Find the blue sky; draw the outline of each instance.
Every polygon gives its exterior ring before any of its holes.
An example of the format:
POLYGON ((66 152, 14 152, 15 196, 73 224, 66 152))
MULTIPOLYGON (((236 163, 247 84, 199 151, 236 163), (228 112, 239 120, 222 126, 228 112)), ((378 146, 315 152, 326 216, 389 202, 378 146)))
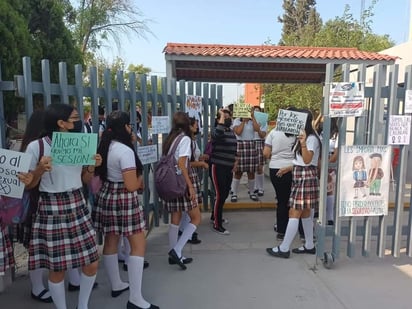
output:
MULTIPOLYGON (((277 22, 277 17, 283 14, 282 0, 175 0, 171 1, 163 0, 134 0, 146 19, 152 20, 147 24, 155 36, 149 34, 147 40, 140 38, 135 38, 130 42, 126 37, 122 42, 122 46, 120 51, 115 48, 104 52, 105 57, 111 58, 119 55, 126 63, 141 64, 151 68, 154 75, 165 76, 165 63, 163 49, 168 42, 186 43, 259 45, 270 39, 272 43, 277 44, 280 38, 282 25, 277 22)), ((408 37, 409 11, 409 0, 379 0, 375 7, 372 28, 375 34, 388 34, 398 44, 407 41, 408 37)), ((337 16, 341 16, 344 10, 345 4, 349 4, 354 18, 359 18, 360 14, 361 0, 317 0, 317 9, 324 22, 337 16)), ((232 92, 239 93, 238 84, 231 87, 225 87, 232 92)), ((372 0, 365 0, 365 8, 369 7, 372 0)))

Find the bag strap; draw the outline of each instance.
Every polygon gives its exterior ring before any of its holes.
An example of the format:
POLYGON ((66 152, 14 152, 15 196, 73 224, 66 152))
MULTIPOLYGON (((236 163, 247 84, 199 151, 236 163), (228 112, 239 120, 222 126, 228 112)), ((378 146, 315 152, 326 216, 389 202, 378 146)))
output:
POLYGON ((177 136, 173 142, 168 152, 168 155, 172 154, 170 153, 175 153, 176 150, 178 145, 179 144, 181 140, 184 136, 185 135, 181 134, 177 136))
POLYGON ((40 138, 38 139, 39 145, 39 163, 41 158, 44 154, 44 143, 42 138, 40 138))

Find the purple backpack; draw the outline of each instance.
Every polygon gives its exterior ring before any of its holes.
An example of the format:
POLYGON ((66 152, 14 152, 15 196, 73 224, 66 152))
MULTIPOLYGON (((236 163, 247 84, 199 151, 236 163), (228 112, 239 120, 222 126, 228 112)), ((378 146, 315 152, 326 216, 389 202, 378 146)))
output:
POLYGON ((162 155, 155 169, 154 175, 155 177, 155 187, 159 197, 164 201, 168 201, 173 200, 177 198, 182 197, 186 194, 187 189, 187 185, 183 175, 181 171, 178 166, 177 162, 175 158, 175 152, 177 147, 184 135, 181 134, 175 138, 169 150, 167 155, 162 155))

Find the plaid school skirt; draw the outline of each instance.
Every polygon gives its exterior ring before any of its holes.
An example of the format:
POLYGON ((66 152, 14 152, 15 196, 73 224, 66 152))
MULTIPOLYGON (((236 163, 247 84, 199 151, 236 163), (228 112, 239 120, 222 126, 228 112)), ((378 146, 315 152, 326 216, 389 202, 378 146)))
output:
POLYGON ((181 211, 189 211, 199 205, 199 198, 201 198, 201 188, 199 178, 195 169, 191 168, 189 168, 189 177, 193 185, 195 193, 196 193, 197 197, 195 202, 192 202, 186 195, 182 197, 169 201, 165 201, 164 204, 167 210, 171 213, 181 211))
POLYGON ((53 271, 63 271, 72 268, 79 268, 97 261, 99 257, 95 239, 96 232, 93 228, 88 208, 81 189, 71 191, 55 193, 40 192, 38 209, 34 219, 31 238, 29 245, 29 270, 41 268, 46 268, 53 271))
POLYGON ((3 226, 0 222, 0 276, 5 275, 5 271, 10 268, 14 267, 15 263, 11 241, 8 232, 7 227, 3 226))
POLYGON ((265 159, 263 155, 263 151, 265 140, 263 139, 257 139, 259 140, 254 140, 255 144, 255 146, 257 153, 257 165, 259 166, 263 166, 265 163, 265 159))
POLYGON ((309 209, 313 209, 317 211, 319 207, 319 182, 317 172, 317 167, 313 166, 298 166, 294 165, 292 173, 292 183, 291 192, 289 200, 289 207, 293 208, 297 210, 309 209))
POLYGON ((137 191, 129 192, 126 188, 123 182, 114 182, 104 181, 101 189, 98 194, 93 210, 92 214, 94 225, 97 230, 106 234, 113 234, 127 236, 143 232, 145 228, 145 221, 143 209, 139 204, 137 191))
POLYGON ((238 164, 237 167, 236 172, 254 172, 257 170, 258 162, 258 156, 257 158, 258 153, 255 145, 255 141, 253 140, 237 140, 237 152, 240 159, 238 164))

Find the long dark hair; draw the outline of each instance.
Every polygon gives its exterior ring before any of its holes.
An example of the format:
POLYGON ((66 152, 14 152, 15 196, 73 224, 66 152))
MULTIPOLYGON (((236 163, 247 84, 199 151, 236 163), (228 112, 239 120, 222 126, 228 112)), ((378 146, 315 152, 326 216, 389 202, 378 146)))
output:
MULTIPOLYGON (((302 113, 306 113, 307 115, 305 126, 304 131, 305 129, 306 136, 309 137, 309 135, 314 135, 317 139, 319 143, 320 151, 319 150, 319 155, 321 155, 321 149, 322 145, 319 137, 316 131, 313 127, 313 116, 310 110, 304 109, 297 110, 302 113)), ((302 155, 302 151, 301 146, 298 139, 297 138, 294 147, 295 157, 296 155, 297 154, 302 155)))
POLYGON ((185 113, 181 111, 179 111, 174 114, 172 122, 172 127, 164 143, 163 144, 162 150, 162 154, 165 155, 167 154, 173 142, 179 134, 183 134, 191 138, 190 121, 189 116, 185 113))
POLYGON ((28 121, 22 140, 20 151, 23 152, 25 151, 29 143, 41 137, 44 133, 44 129, 45 111, 41 110, 37 110, 32 113, 28 121))
POLYGON ((117 110, 112 112, 106 119, 106 127, 105 131, 103 131, 97 152, 102 156, 102 164, 96 168, 96 175, 99 175, 102 180, 107 180, 107 163, 109 148, 112 141, 115 140, 129 147, 133 151, 136 165, 136 169, 137 175, 140 175, 143 169, 143 165, 138 157, 136 152, 132 143, 131 136, 126 130, 125 125, 130 124, 130 117, 128 113, 121 111, 117 110))
POLYGON ((61 131, 57 123, 60 120, 67 121, 72 113, 74 109, 74 107, 67 104, 57 103, 53 103, 48 106, 45 111, 44 119, 44 125, 45 135, 52 139, 53 132, 61 131))

